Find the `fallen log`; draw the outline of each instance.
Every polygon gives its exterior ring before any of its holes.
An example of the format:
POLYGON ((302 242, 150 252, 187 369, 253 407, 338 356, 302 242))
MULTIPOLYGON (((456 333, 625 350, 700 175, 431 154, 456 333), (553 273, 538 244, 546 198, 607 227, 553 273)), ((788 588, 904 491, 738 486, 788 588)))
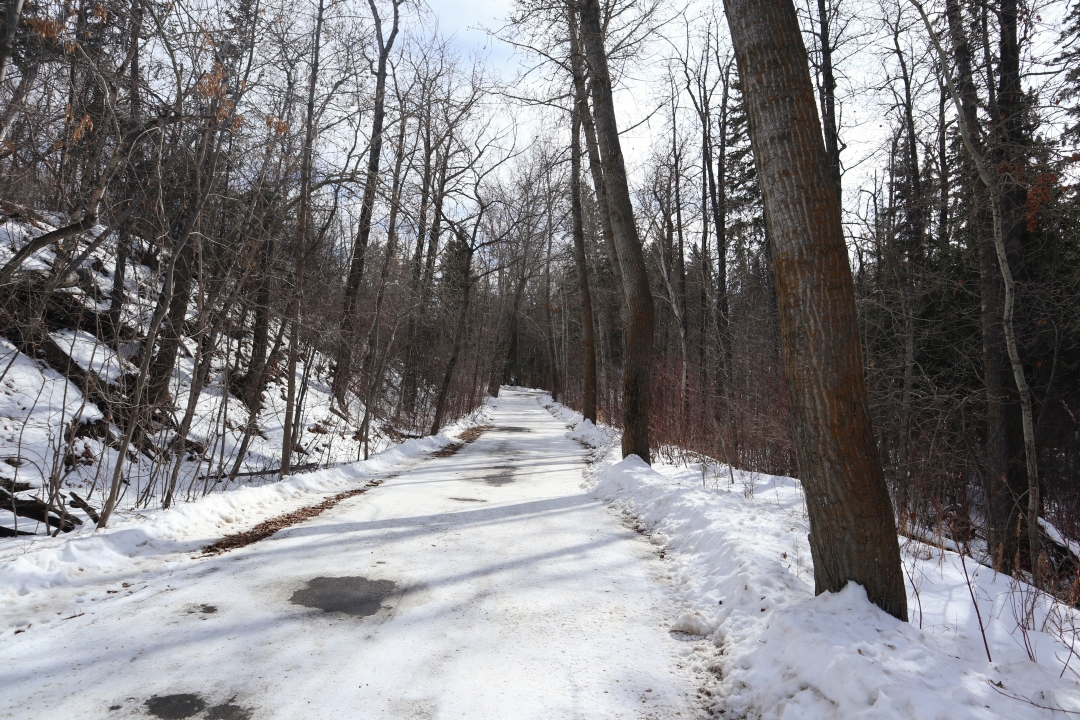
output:
POLYGON ((66 516, 62 519, 52 514, 53 509, 48 504, 36 499, 25 499, 16 497, 0 488, 0 506, 16 515, 44 523, 50 527, 55 527, 66 533, 71 532, 77 524, 81 526, 82 522, 78 517, 66 516))
POLYGON ((32 536, 36 534, 35 533, 18 530, 18 531, 11 528, 4 527, 0 527, 0 537, 32 536))

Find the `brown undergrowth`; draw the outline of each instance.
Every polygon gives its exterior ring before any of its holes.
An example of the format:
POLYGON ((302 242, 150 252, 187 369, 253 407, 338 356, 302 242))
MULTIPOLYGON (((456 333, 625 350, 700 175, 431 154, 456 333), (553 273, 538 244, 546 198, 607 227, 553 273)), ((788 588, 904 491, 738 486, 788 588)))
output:
POLYGON ((203 548, 202 553, 207 556, 217 555, 252 544, 268 537, 283 529, 300 523, 317 516, 346 499, 354 497, 382 484, 383 479, 372 481, 360 488, 339 493, 317 504, 299 509, 293 512, 278 516, 265 521, 246 531, 227 535, 215 542, 203 548))

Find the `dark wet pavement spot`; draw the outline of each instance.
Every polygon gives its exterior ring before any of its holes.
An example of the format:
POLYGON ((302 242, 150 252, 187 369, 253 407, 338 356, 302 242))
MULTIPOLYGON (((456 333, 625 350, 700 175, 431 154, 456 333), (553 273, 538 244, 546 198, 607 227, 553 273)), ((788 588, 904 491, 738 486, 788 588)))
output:
POLYGON ((487 502, 487 500, 473 498, 451 497, 447 499, 462 502, 487 502))
POLYGON ((398 584, 388 580, 374 580, 357 576, 346 577, 318 577, 308 581, 305 588, 295 591, 290 598, 290 602, 306 607, 320 609, 326 612, 339 612, 363 617, 373 615, 381 611, 383 601, 398 592, 398 584))
POLYGON ((207 604, 203 604, 194 606, 188 610, 189 615, 197 613, 204 614, 211 614, 215 613, 219 610, 216 606, 207 604))
POLYGON ((501 466, 495 466, 493 469, 499 472, 483 477, 484 481, 489 485, 494 486, 502 486, 514 482, 513 475, 515 467, 511 465, 503 465, 501 466))
POLYGON ((209 720, 250 720, 253 714, 251 709, 246 708, 229 701, 229 702, 210 708, 205 717, 209 720))
POLYGON ((146 709, 152 715, 163 720, 183 720, 194 716, 203 711, 207 706, 205 700, 197 694, 186 693, 152 697, 145 702, 146 709))
POLYGON ((521 433, 529 433, 533 431, 530 428, 517 426, 505 426, 503 427, 497 427, 496 431, 500 432, 521 433))

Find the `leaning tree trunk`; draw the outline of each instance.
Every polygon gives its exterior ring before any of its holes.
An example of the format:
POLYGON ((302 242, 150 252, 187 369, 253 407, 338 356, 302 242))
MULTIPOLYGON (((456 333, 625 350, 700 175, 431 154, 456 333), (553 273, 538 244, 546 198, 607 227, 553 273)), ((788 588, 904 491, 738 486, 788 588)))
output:
POLYGON ((907 620, 907 605, 894 517, 881 466, 871 421, 856 314, 854 291, 842 229, 839 202, 832 182, 798 20, 791 0, 725 0, 727 14, 747 104, 752 147, 764 197, 766 223, 770 242, 800 475, 806 491, 816 592, 839 591, 851 580, 864 586, 870 600, 895 617, 907 620))
POLYGON ((649 439, 649 410, 651 371, 655 324, 655 311, 641 244, 635 223, 613 103, 611 82, 603 40, 599 0, 583 0, 581 7, 581 34, 592 77, 595 122, 612 229, 623 277, 623 288, 627 305, 622 418, 623 422, 622 450, 624 457, 635 453, 647 462, 651 461, 649 439))
MULTIPOLYGON (((571 58, 571 68, 574 85, 574 105, 578 112, 585 138, 591 176, 596 197, 602 237, 614 278, 616 287, 621 288, 623 284, 610 218, 594 122, 588 104, 585 56, 581 45, 577 10, 568 2, 567 11, 571 58)), ((625 324, 626 310, 625 296, 620 292, 618 296, 621 316, 625 324)))

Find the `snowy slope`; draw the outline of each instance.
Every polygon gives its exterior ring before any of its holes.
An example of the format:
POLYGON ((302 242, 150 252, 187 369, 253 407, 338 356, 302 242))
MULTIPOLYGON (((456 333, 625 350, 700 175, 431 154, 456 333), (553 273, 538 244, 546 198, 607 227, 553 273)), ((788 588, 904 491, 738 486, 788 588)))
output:
MULTIPOLYGON (((31 487, 21 497, 47 498, 50 482, 64 495, 73 489, 93 507, 101 509, 118 456, 111 446, 122 433, 116 426, 109 427, 113 442, 107 442, 99 427, 90 433, 83 428, 103 417, 102 409, 83 396, 78 387, 40 360, 23 355, 8 339, 0 337, 0 484, 31 487)), ((257 474, 278 468, 283 440, 286 378, 281 366, 271 373, 264 395, 264 406, 257 418, 258 429, 239 464, 237 480, 230 482, 227 476, 235 464, 249 418, 248 408, 234 395, 222 390, 230 381, 226 354, 217 350, 208 382, 198 396, 177 483, 179 501, 193 500, 211 492, 274 482, 276 474, 257 474)), ((364 407, 350 394, 349 419, 332 410, 329 361, 318 354, 309 369, 301 358, 296 371, 298 384, 305 387, 299 454, 293 464, 324 467, 357 460, 362 452, 356 429, 364 407)), ((52 331, 51 338, 81 369, 91 371, 107 385, 117 386, 123 377, 136 378, 139 368, 129 360, 141 347, 135 342, 120 343, 119 350, 96 337, 92 329, 63 328, 52 331)), ((124 463, 124 486, 118 513, 121 518, 160 507, 174 457, 154 463, 145 453, 131 451, 124 463)), ((107 312, 116 263, 116 237, 110 235, 79 269, 83 282, 61 290, 73 305, 101 315, 107 312)), ((143 338, 159 291, 157 275, 136 260, 137 252, 128 259, 125 276, 126 296, 121 320, 128 330, 143 338)), ((184 337, 169 389, 174 404, 165 408, 169 423, 161 424, 151 441, 158 448, 168 447, 188 403, 194 367, 195 341, 184 337)), ((5 218, 0 223, 0 265, 7 261, 26 240, 53 227, 40 220, 5 218)), ((0 509, 0 527, 44 534, 44 525, 0 509)), ((56 256, 50 246, 29 257, 23 269, 30 272, 49 272, 56 256)), ((241 338, 223 337, 223 349, 250 355, 251 333, 241 338)), ((373 424, 370 451, 382 451, 397 442, 373 424)), ((87 513, 70 506, 65 511, 89 525, 87 513)), ((197 282, 188 319, 195 318, 199 294, 197 282)), ((108 231, 98 225, 82 241, 108 231)))
POLYGON ((660 463, 651 468, 635 456, 621 460, 612 430, 581 422, 581 416, 545 398, 543 404, 572 427, 568 435, 594 448, 594 463, 586 481, 590 491, 630 517, 672 561, 671 577, 686 607, 675 628, 707 637, 715 648, 697 656, 698 664, 714 669, 714 711, 725 717, 824 719, 829 718, 1047 718, 1080 711, 1080 665, 1076 611, 955 553, 901 537, 911 622, 902 624, 870 603, 861 587, 850 585, 842 592, 814 597, 805 505, 799 481, 699 464, 682 466, 660 463), (981 625, 992 661, 988 661, 981 625))

